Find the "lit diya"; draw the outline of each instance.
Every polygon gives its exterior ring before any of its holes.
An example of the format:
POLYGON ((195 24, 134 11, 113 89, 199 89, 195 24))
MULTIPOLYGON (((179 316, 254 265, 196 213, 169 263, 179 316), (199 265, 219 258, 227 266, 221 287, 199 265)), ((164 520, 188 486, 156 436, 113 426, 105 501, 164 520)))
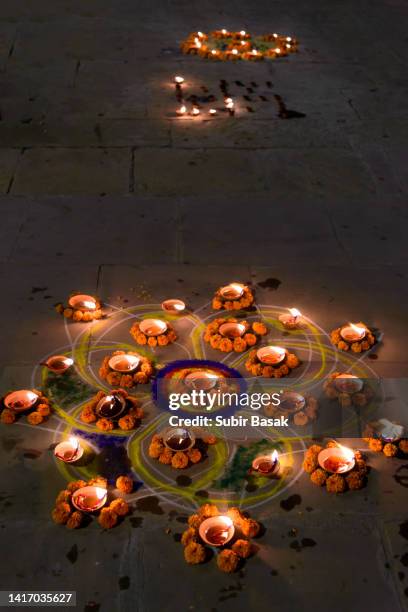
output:
POLYGON ((30 409, 35 405, 39 398, 37 394, 30 390, 19 390, 9 393, 4 399, 4 403, 7 408, 16 412, 22 412, 26 411, 30 409))
POLYGON ((121 395, 116 393, 112 393, 101 398, 95 408, 95 412, 97 416, 104 418, 115 419, 122 414, 126 407, 126 402, 125 398, 121 395))
POLYGON ((246 327, 244 324, 236 322, 228 322, 220 325, 218 332, 223 336, 232 339, 238 338, 243 336, 246 331, 246 327))
POLYGON ((286 350, 282 347, 269 345, 269 346, 263 347, 257 350, 256 355, 260 362, 269 365, 276 365, 282 362, 285 358, 286 354, 286 350))
POLYGON ((361 322, 357 324, 351 323, 348 324, 333 330, 330 334, 330 338, 332 342, 338 349, 346 351, 350 350, 356 353, 360 353, 369 349, 375 344, 376 340, 375 336, 371 331, 364 323, 361 322))
POLYGON ((318 463, 326 471, 336 474, 342 474, 351 471, 355 465, 355 455, 352 450, 340 445, 337 446, 326 448, 321 451, 318 456, 318 463))
POLYGON ((164 333, 167 329, 167 323, 159 319, 148 318, 141 321, 139 327, 141 332, 148 336, 158 336, 164 333))
POLYGON ((221 547, 228 543, 234 535, 235 531, 233 521, 227 516, 219 515, 221 516, 214 516, 206 519, 199 525, 199 534, 202 540, 207 544, 211 546, 221 547))
POLYGON ((48 369, 56 374, 61 374, 65 372, 69 368, 73 365, 74 361, 72 358, 67 357, 63 355, 55 355, 48 358, 39 365, 45 365, 48 369))
POLYGON ((141 360, 137 355, 129 354, 119 354, 115 355, 109 359, 108 364, 111 369, 117 372, 126 373, 132 372, 136 370, 141 360))
POLYGON ((301 313, 298 309, 294 308, 290 308, 288 313, 285 313, 279 316, 279 320, 285 328, 290 329, 294 329, 298 327, 302 322, 301 313))
POLYGON ((79 310, 83 312, 88 311, 92 311, 97 309, 97 300, 93 296, 84 294, 75 294, 70 297, 68 301, 69 306, 74 309, 79 310))
POLYGON ((254 301, 254 295, 249 287, 241 283, 235 282, 221 287, 215 292, 212 304, 213 309, 218 310, 222 309, 231 310, 235 310, 246 309, 250 307, 254 301))
POLYGON ((245 287, 243 284, 238 283, 234 282, 220 288, 219 292, 221 296, 225 299, 230 300, 236 300, 242 297, 245 287))
POLYGON ((170 314, 179 315, 181 314, 185 311, 186 307, 185 303, 182 300, 178 299, 168 299, 164 301, 163 301, 161 306, 164 311, 170 314))
POLYGON ((166 447, 175 452, 182 451, 186 451, 190 449, 194 446, 195 442, 195 438, 191 431, 187 429, 180 427, 174 427, 166 430, 163 434, 163 441, 166 447))
POLYGON ((363 326, 350 323, 349 325, 345 326, 340 329, 340 334, 343 339, 350 343, 361 341, 365 337, 367 329, 363 326))
POLYGON ((54 452, 55 457, 67 463, 71 463, 79 460, 82 456, 84 451, 77 437, 72 436, 67 440, 60 443, 55 447, 54 452))
POLYGON ((213 388, 217 384, 219 377, 214 373, 209 371, 203 370, 197 370, 192 372, 191 372, 185 376, 184 381, 185 385, 192 389, 208 391, 213 388))
POLYGON ((105 504, 107 500, 107 490, 104 488, 96 486, 85 486, 75 491, 72 496, 72 504, 79 510, 85 512, 93 512, 102 508, 105 504))
POLYGON ((272 453, 259 456, 254 459, 252 463, 252 467, 253 471, 257 472, 262 475, 272 475, 279 471, 279 467, 278 454, 275 449, 272 453))
POLYGON ((342 393, 346 393, 350 394, 357 393, 361 391, 364 385, 364 383, 361 379, 354 375, 346 373, 342 373, 334 379, 334 384, 337 390, 342 393))
POLYGON ((91 295, 79 293, 74 293, 69 297, 67 306, 61 303, 56 304, 55 308, 58 313, 63 315, 67 319, 71 319, 76 322, 88 322, 102 318, 101 302, 98 299, 91 295))

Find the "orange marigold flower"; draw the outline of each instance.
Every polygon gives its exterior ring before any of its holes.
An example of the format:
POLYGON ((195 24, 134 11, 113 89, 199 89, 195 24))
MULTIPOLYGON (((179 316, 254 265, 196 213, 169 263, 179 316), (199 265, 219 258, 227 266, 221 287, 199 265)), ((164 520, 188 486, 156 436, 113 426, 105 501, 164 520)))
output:
POLYGON ((149 337, 148 340, 148 345, 152 347, 156 347, 157 345, 157 338, 155 337, 149 337))
POLYGON ((159 458, 159 462, 165 465, 170 465, 172 462, 173 452, 168 448, 164 448, 162 453, 160 454, 159 458))
POLYGON ((393 457, 397 455, 398 451, 398 447, 396 444, 388 443, 384 445, 383 449, 383 453, 388 457, 393 457))
POLYGON ((247 347, 247 343, 246 342, 243 338, 237 337, 236 339, 235 337, 233 344, 233 348, 235 352, 241 352, 245 351, 247 347))
POLYGON ((198 564, 204 562, 206 557, 206 552, 204 546, 197 542, 191 541, 184 549, 184 556, 187 563, 192 564, 198 564))
POLYGON ((96 416, 93 409, 89 407, 84 407, 81 413, 80 417, 83 422, 88 423, 92 423, 96 421, 96 416))
POLYGON ((5 424, 10 424, 14 423, 16 419, 16 415, 13 411, 6 408, 2 411, 1 416, 1 422, 5 424))
POLYGON ((257 338, 255 334, 250 333, 246 333, 244 336, 244 340, 245 340, 248 346, 253 346, 256 344, 257 340, 257 338))
POLYGON ((166 334, 163 334, 158 337, 158 345, 161 346, 165 346, 169 344, 169 342, 168 338, 166 334))
POLYGON ((74 511, 69 518, 66 524, 69 529, 75 529, 79 528, 82 524, 84 519, 84 515, 82 512, 78 511, 74 511))
POLYGON ((83 312, 79 310, 74 310, 73 312, 72 319, 77 322, 82 321, 83 317, 83 312))
POLYGON ((134 381, 138 384, 147 384, 149 379, 148 378, 147 374, 141 371, 136 373, 135 373, 133 377, 134 381))
POLYGON ((55 523, 60 524, 66 524, 69 518, 71 513, 71 509, 68 503, 62 503, 52 510, 52 517, 55 523))
POLYGON ((80 488, 84 487, 88 484, 84 481, 82 480, 78 480, 76 481, 72 481, 67 484, 67 490, 72 493, 74 492, 80 488))
POLYGON ((222 339, 219 344, 219 350, 221 350, 223 352, 229 352, 233 350, 233 345, 232 341, 228 338, 222 338, 222 339))
POLYGON ((369 441, 369 446, 370 450, 377 452, 378 452, 382 451, 383 447, 383 443, 381 439, 374 438, 370 438, 369 441))
POLYGON ((239 557, 234 551, 229 549, 225 549, 220 552, 217 557, 217 565, 220 570, 226 573, 232 573, 236 571, 238 567, 239 563, 239 557))
POLYGON ((263 335, 267 334, 268 329, 267 328, 265 324, 261 322, 255 322, 252 324, 252 328, 255 333, 262 336, 263 335))
POLYGON ((128 414, 119 419, 118 424, 121 430, 130 430, 136 427, 136 420, 132 415, 128 414))
POLYGON ((121 376, 120 381, 120 385, 121 387, 130 388, 133 386, 133 376, 128 374, 125 374, 121 376))
POLYGON ((243 521, 242 520, 241 528, 242 532, 246 537, 253 538, 257 536, 260 530, 260 524, 256 521, 254 519, 248 518, 243 521))
POLYGON ((171 463, 173 468, 178 469, 183 469, 187 467, 188 465, 188 458, 187 454, 181 451, 178 451, 173 455, 171 463))
POLYGON ((212 302, 212 306, 214 310, 218 310, 222 308, 222 303, 219 299, 215 298, 214 298, 212 302))
POLYGON ((197 542, 198 538, 198 534, 196 529, 191 527, 184 531, 181 538, 181 542, 183 546, 187 546, 188 545, 192 542, 197 542))
POLYGON ((37 425, 43 422, 44 418, 40 412, 37 411, 33 411, 35 412, 30 413, 27 417, 28 422, 32 425, 37 425))
POLYGON ((196 448, 192 448, 194 449, 190 449, 187 453, 189 460, 194 464, 198 463, 201 460, 202 456, 200 450, 196 448))
POLYGON ((124 475, 120 476, 116 479, 116 487, 121 491, 124 493, 131 493, 133 489, 133 481, 131 477, 124 475))
POLYGON ((106 378, 108 384, 112 386, 116 386, 120 384, 121 380, 121 374, 118 372, 110 371, 112 372, 109 372, 106 378))
POLYGON ((113 421, 107 418, 99 418, 96 423, 96 427, 102 431, 110 431, 114 429, 114 426, 113 421))
POLYGON ((234 543, 231 548, 233 552, 234 552, 241 558, 248 558, 251 554, 252 550, 252 546, 250 542, 247 540, 241 539, 237 539, 234 543))
POLYGON ((313 484, 317 485, 318 486, 322 486, 326 483, 327 477, 327 472, 321 468, 318 468, 312 472, 310 477, 313 484))
POLYGON ((326 483, 326 488, 328 492, 335 493, 343 493, 346 489, 346 482, 343 476, 339 474, 333 474, 327 478, 326 483))
POLYGON ((117 524, 118 518, 117 514, 108 508, 102 508, 102 509, 98 518, 98 521, 101 527, 105 529, 109 529, 114 527, 117 524))
POLYGON ((223 337, 219 334, 214 334, 211 338, 210 343, 212 348, 214 349, 218 349, 220 345, 222 338, 223 337))
POLYGON ((73 309, 71 308, 65 308, 63 312, 63 316, 66 318, 72 318, 73 314, 73 309))
POLYGON ((110 503, 109 509, 119 516, 126 516, 129 512, 129 506, 127 502, 122 498, 117 498, 110 503))

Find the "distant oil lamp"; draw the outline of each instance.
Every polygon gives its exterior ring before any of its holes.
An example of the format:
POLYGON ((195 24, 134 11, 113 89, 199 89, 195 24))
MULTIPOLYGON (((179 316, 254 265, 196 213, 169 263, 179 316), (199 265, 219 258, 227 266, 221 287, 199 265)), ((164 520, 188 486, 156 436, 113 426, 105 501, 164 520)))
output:
POLYGON ((355 464, 355 458, 353 450, 339 444, 334 447, 326 448, 319 453, 318 460, 319 465, 324 469, 329 472, 337 474, 342 474, 351 471, 355 464))
POLYGON ((99 417, 108 418, 114 419, 118 417, 124 411, 126 406, 126 402, 122 395, 114 393, 107 395, 99 400, 98 404, 96 406, 95 411, 99 417))
POLYGON ((364 382, 359 378, 355 375, 346 373, 342 373, 334 379, 334 384, 337 390, 342 393, 346 393, 351 394, 360 392, 364 386, 364 382))
POLYGON ((385 418, 380 418, 375 425, 375 429, 378 435, 386 442, 393 442, 403 437, 404 433, 404 426, 394 422, 392 422, 385 418))
POLYGON ((275 449, 272 453, 259 456, 254 459, 252 463, 252 470, 262 475, 275 475, 279 470, 278 452, 275 449))
POLYGON ((200 111, 198 107, 194 107, 191 112, 192 115, 194 116, 198 116, 200 113, 200 111))
POLYGON ((110 358, 108 364, 111 369, 118 372, 125 373, 134 372, 132 371, 136 370, 140 362, 140 357, 135 355, 125 354, 119 354, 121 355, 116 355, 110 358))
POLYGON ((217 114, 217 110, 213 108, 212 107, 209 111, 209 113, 212 117, 213 116, 217 114))
POLYGON ((174 80, 177 85, 182 85, 180 84, 184 83, 185 79, 181 76, 176 76, 175 75, 174 80))
POLYGON ((184 105, 182 105, 177 109, 176 113, 180 116, 184 116, 187 112, 187 107, 184 105))
POLYGON ((240 337, 244 335, 246 329, 244 324, 240 323, 235 323, 232 322, 228 323, 224 323, 220 325, 219 329, 219 333, 223 336, 228 338, 233 339, 240 337))
POLYGON ((72 463, 79 460, 82 456, 84 451, 77 437, 72 436, 67 440, 60 443, 55 447, 54 452, 54 456, 66 463, 72 463))
POLYGON ((85 486, 75 491, 72 496, 72 503, 78 510, 86 512, 93 512, 98 510, 104 506, 107 500, 107 490, 104 488, 96 486, 85 486))
POLYGON ((45 365, 48 369, 57 374, 61 374, 65 372, 69 368, 73 365, 74 361, 72 358, 67 357, 63 355, 55 355, 48 358, 39 365, 45 365))
POLYGON ((279 316, 279 320, 285 328, 290 329, 295 329, 300 324, 301 320, 301 313, 298 309, 294 308, 290 308, 288 313, 285 313, 279 316))
POLYGON ((295 413, 303 409, 306 403, 305 397, 298 393, 293 391, 286 391, 280 395, 280 400, 279 409, 289 413, 295 413))
POLYGON ((261 347, 263 348, 258 349, 257 354, 259 361, 267 365, 276 365, 282 362, 285 358, 286 354, 286 350, 282 347, 269 345, 271 346, 261 347))
POLYGON ((350 323, 340 329, 340 334, 343 339, 348 342, 358 342, 362 340, 365 336, 367 331, 365 327, 350 323))
POLYGON ((92 311, 97 309, 97 301, 93 296, 84 294, 75 294, 69 298, 68 302, 70 307, 84 312, 88 311, 92 311))
POLYGON ((193 446, 195 442, 195 438, 191 431, 185 428, 179 427, 174 427, 166 430, 163 435, 163 441, 166 447, 175 452, 180 451, 185 451, 189 450, 193 446))
POLYGON ((167 328, 167 323, 159 319, 148 318, 143 320, 142 320, 139 326, 141 332, 147 336, 152 337, 158 336, 166 332, 167 328))
POLYGON ((220 294, 224 299, 231 300, 236 300, 242 297, 245 288, 242 284, 234 282, 221 288, 220 290, 220 294))
POLYGON ((189 373, 184 379, 185 385, 193 389, 197 390, 201 390, 208 391, 216 385, 218 381, 218 377, 215 373, 204 370, 198 370, 189 373))
POLYGON ((235 531, 233 521, 227 516, 220 515, 208 518, 201 523, 199 529, 199 535, 204 542, 209 545, 219 547, 228 543, 234 535, 235 531))
POLYGON ((177 315, 181 314, 185 311, 186 307, 185 303, 181 300, 179 299, 168 299, 164 301, 163 301, 161 305, 163 311, 168 312, 168 313, 177 315))
POLYGON ((7 395, 4 399, 4 403, 6 407, 16 412, 23 412, 33 407, 38 400, 38 395, 30 390, 17 390, 7 395))

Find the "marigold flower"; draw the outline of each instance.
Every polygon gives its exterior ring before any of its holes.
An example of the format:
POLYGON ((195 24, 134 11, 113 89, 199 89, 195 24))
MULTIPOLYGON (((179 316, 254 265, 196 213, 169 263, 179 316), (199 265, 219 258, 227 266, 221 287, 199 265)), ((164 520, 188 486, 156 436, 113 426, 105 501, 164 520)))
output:
POLYGON ((116 488, 123 492, 128 494, 132 492, 133 488, 133 481, 131 477, 124 475, 120 476, 116 479, 116 488))

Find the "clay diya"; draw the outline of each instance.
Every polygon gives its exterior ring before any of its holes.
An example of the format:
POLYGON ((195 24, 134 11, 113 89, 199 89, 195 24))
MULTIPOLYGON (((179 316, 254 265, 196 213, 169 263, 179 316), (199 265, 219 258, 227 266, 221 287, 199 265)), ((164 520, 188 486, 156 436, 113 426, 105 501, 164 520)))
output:
POLYGON ((77 489, 72 496, 72 503, 74 507, 81 511, 90 513, 101 509, 105 504, 107 500, 107 490, 101 487, 90 485, 77 489))
POLYGON ((355 456, 352 450, 340 445, 323 449, 318 456, 318 462, 321 468, 322 468, 328 472, 335 474, 343 474, 352 470, 355 465, 355 456))
POLYGON ((375 344, 376 340, 374 335, 372 332, 364 323, 361 322, 357 324, 351 323, 342 326, 334 330, 330 333, 330 337, 333 344, 339 349, 345 351, 350 351, 357 353, 363 352, 371 348, 375 344))
POLYGON ((244 324, 236 322, 228 322, 220 325, 218 330, 221 336, 231 339, 242 337, 246 331, 246 327, 244 324))
POLYGON ((113 393, 100 399, 95 408, 95 412, 97 416, 102 418, 117 419, 124 411, 126 407, 126 402, 125 398, 121 394, 113 393))
POLYGON ((141 360, 139 356, 131 354, 118 354, 111 357, 108 362, 109 367, 113 370, 117 372, 124 373, 128 373, 133 372, 137 369, 139 364, 141 360))
POLYGON ((10 393, 4 398, 4 405, 11 410, 15 412, 23 412, 28 410, 32 408, 38 400, 39 396, 31 390, 18 390, 10 393))
POLYGON ((287 413, 295 413, 299 411, 303 410, 306 404, 306 398, 302 395, 296 392, 292 391, 286 391, 281 394, 279 408, 280 409, 287 413))
POLYGON ((212 304, 213 309, 218 310, 223 308, 227 310, 237 310, 249 308, 254 301, 254 296, 251 290, 245 284, 234 282, 221 287, 215 292, 212 304))
POLYGON ((84 294, 76 294, 69 297, 68 303, 70 307, 76 310, 80 310, 83 312, 89 311, 93 311, 97 309, 97 300, 93 296, 84 294))
POLYGON ((182 300, 178 299, 168 299, 164 301, 163 301, 161 306, 163 310, 164 311, 170 314, 179 315, 183 313, 185 311, 186 307, 185 303, 182 300))
POLYGON ((294 308, 290 308, 288 313, 285 313, 279 316, 279 320, 283 325, 287 329, 295 329, 300 326, 302 322, 301 313, 298 309, 294 308))
POLYGON ((166 447, 175 452, 180 451, 186 451, 190 449, 194 446, 195 442, 195 437, 192 432, 185 428, 179 427, 174 427, 166 430, 163 434, 163 442, 166 447))
POLYGON ((199 525, 199 534, 202 540, 207 544, 211 546, 220 547, 225 545, 234 537, 235 529, 232 519, 227 516, 220 515, 218 516, 214 516, 206 519, 199 525))
POLYGON ((286 350, 282 347, 269 345, 269 346, 263 347, 257 350, 256 355, 260 362, 267 365, 277 365, 282 362, 285 358, 286 354, 286 350))
POLYGON ((275 449, 272 453, 268 454, 261 455, 255 458, 252 462, 252 467, 251 465, 253 471, 265 476, 270 476, 276 474, 279 470, 278 452, 275 449))
POLYGON ((55 447, 54 452, 54 456, 66 463, 72 463, 78 461, 82 457, 84 450, 80 443, 78 438, 72 436, 68 440, 61 442, 55 447))
POLYGON ((67 357, 63 355, 55 355, 48 358, 39 365, 45 365, 48 369, 56 374, 62 374, 73 365, 74 361, 72 358, 67 357))
POLYGON ((78 322, 87 322, 103 318, 102 317, 101 303, 98 299, 91 295, 79 293, 74 293, 69 297, 67 306, 61 303, 56 304, 55 308, 58 313, 63 315, 66 318, 78 322))
POLYGON ((204 370, 198 370, 189 373, 185 376, 184 381, 185 385, 192 389, 208 391, 216 386, 218 380, 218 376, 214 373, 204 370))
POLYGON ((334 379, 334 384, 337 390, 342 393, 346 393, 350 394, 357 393, 361 391, 364 385, 364 383, 361 379, 354 375, 346 373, 342 373, 334 379))

